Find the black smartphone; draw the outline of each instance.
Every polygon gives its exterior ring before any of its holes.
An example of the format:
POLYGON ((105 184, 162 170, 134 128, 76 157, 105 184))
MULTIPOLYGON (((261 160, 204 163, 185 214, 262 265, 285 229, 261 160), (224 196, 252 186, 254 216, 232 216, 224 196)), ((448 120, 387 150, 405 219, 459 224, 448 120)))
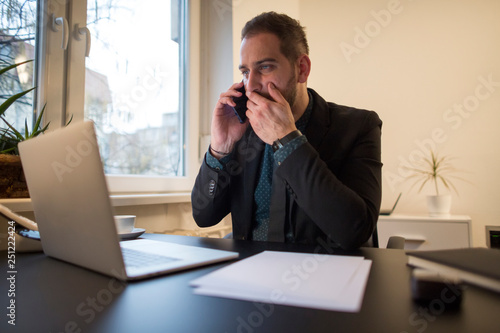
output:
POLYGON ((242 96, 240 97, 233 97, 233 101, 237 104, 236 105, 233 109, 240 123, 245 123, 246 119, 247 104, 248 98, 245 93, 245 87, 244 85, 236 90, 242 92, 242 96))

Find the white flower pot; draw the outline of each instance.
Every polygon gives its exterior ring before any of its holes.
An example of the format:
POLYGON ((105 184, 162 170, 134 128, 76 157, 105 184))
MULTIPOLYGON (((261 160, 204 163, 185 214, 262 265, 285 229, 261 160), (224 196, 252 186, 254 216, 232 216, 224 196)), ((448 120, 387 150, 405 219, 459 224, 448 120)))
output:
POLYGON ((427 204, 428 208, 429 216, 433 217, 448 216, 450 215, 451 201, 451 197, 450 193, 445 195, 427 195, 427 204))

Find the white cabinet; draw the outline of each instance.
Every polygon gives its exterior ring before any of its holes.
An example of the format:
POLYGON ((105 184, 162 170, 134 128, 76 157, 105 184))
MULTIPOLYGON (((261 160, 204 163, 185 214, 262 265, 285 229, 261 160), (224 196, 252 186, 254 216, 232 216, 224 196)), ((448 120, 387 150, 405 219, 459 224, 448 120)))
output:
POLYGON ((380 216, 377 224, 379 243, 380 247, 386 247, 389 237, 394 236, 400 236, 405 238, 405 249, 410 250, 431 250, 470 247, 471 243, 470 229, 471 227, 471 220, 469 216, 458 216, 440 217, 418 216, 391 215, 389 216, 380 216))

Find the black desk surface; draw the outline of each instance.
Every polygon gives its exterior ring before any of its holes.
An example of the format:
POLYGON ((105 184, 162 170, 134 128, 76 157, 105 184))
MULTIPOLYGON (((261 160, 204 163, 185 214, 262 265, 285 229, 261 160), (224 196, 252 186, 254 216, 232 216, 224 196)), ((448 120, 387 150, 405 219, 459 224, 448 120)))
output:
MULTIPOLYGON (((16 254, 16 264, 17 272, 15 286, 16 326, 8 325, 9 286, 7 260, 7 252, 0 252, 3 277, 0 281, 1 305, 0 332, 104 332, 108 333, 147 332, 278 332, 420 332, 500 332, 500 295, 492 292, 471 286, 466 287, 462 304, 457 310, 443 310, 443 300, 437 300, 429 307, 423 307, 412 302, 409 282, 410 270, 406 265, 406 255, 400 250, 364 248, 353 252, 336 254, 362 255, 373 261, 361 311, 357 313, 347 313, 269 304, 259 304, 243 301, 194 295, 187 283, 227 264, 223 263, 137 282, 126 284, 105 276, 47 257, 43 254, 16 254)), ((166 235, 147 235, 143 237, 192 245, 240 252, 241 259, 265 250, 305 252, 316 253, 318 248, 305 246, 166 235)))

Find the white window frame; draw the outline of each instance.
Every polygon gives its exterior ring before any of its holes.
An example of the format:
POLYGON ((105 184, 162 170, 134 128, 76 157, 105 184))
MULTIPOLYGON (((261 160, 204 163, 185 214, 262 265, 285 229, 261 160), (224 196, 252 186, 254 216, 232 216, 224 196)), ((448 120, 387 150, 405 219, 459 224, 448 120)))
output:
MULTIPOLYGON (((38 88, 37 99, 44 103, 37 103, 37 112, 40 112, 43 105, 47 105, 44 118, 45 123, 50 122, 49 130, 60 128, 72 116, 74 122, 82 121, 84 116, 84 95, 85 61, 84 57, 86 44, 85 40, 77 41, 73 36, 76 23, 81 27, 86 27, 87 0, 44 0, 40 2, 42 7, 41 28, 39 40, 40 45, 38 57, 38 88), (57 17, 65 17, 68 23, 69 30, 68 47, 65 52, 61 47, 62 35, 61 31, 56 32, 51 29, 52 13, 57 17)), ((187 61, 185 73, 184 120, 185 176, 177 177, 157 177, 130 175, 106 175, 110 194, 187 192, 191 190, 200 165, 198 155, 199 150, 200 82, 200 0, 190 0, 187 4, 188 20, 186 34, 188 43, 186 53, 187 61)))

